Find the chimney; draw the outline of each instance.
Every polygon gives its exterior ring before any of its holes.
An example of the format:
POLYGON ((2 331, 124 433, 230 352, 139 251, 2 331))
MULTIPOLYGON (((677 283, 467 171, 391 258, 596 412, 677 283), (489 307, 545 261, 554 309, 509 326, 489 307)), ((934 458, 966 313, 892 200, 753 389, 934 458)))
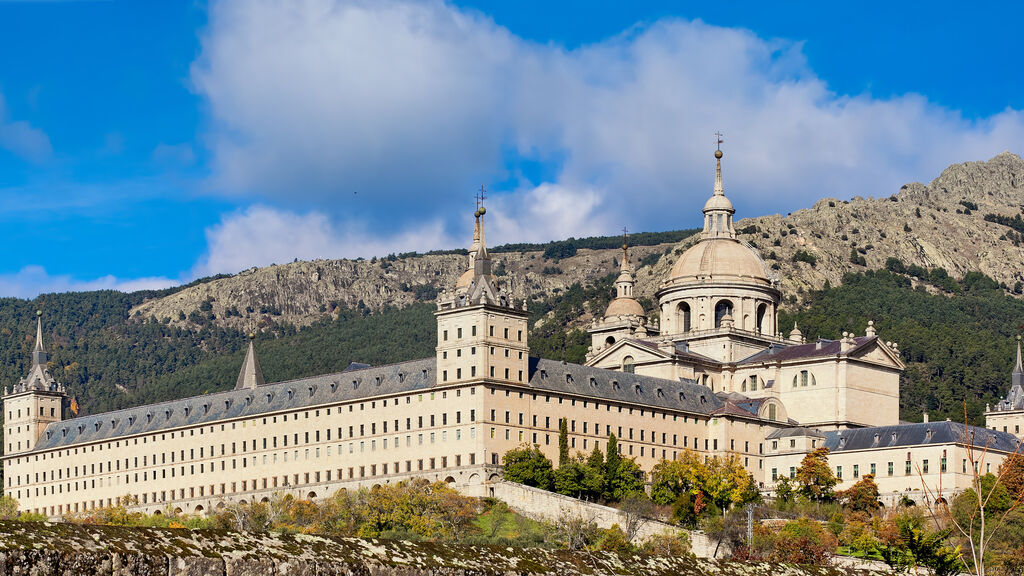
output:
POLYGON ((855 342, 852 333, 844 332, 841 340, 840 341, 840 352, 844 354, 848 352, 854 348, 855 342))
POLYGON ((927 412, 923 412, 923 421, 924 423, 928 423, 929 421, 929 416, 927 412))

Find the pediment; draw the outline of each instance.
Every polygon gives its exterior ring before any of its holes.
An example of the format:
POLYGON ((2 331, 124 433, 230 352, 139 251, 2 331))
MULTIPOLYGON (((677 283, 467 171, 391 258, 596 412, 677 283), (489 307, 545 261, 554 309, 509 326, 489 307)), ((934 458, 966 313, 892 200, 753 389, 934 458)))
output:
POLYGON ((856 359, 883 365, 902 370, 905 366, 899 356, 888 347, 878 340, 874 340, 871 344, 865 346, 860 350, 855 351, 850 357, 856 359))
POLYGON ((621 365, 621 359, 628 355, 632 356, 636 364, 654 361, 659 361, 671 359, 672 355, 656 348, 642 344, 630 339, 621 339, 610 346, 600 351, 597 355, 586 362, 586 366, 600 366, 612 361, 617 365, 621 365))

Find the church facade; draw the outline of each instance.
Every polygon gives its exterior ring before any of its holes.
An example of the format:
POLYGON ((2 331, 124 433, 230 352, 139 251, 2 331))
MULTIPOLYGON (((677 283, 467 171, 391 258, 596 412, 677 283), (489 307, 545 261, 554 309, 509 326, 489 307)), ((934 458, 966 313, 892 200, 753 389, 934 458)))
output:
MULTIPOLYGON (((40 322, 29 375, 5 390, 4 493, 18 499, 21 509, 56 517, 116 504, 129 495, 135 508, 152 513, 168 509, 200 514, 232 502, 265 500, 278 491, 304 498, 321 498, 341 489, 423 477, 474 490, 499 477, 504 453, 528 443, 557 460, 559 420, 566 419, 572 453, 604 449, 613 434, 623 455, 634 459, 645 471, 688 450, 707 456, 738 457, 766 491, 804 454, 822 442, 839 452, 878 451, 881 446, 835 439, 881 427, 898 429, 887 449, 902 450, 912 444, 907 456, 959 443, 953 432, 914 434, 898 422, 899 375, 903 367, 896 344, 881 341, 871 325, 863 336, 844 334, 840 340, 806 342, 797 328, 782 337, 776 318, 781 292, 756 250, 737 239, 733 223, 734 208, 724 193, 718 150, 714 191, 704 208, 704 228, 698 242, 682 255, 658 292, 660 323, 651 322, 632 291, 635 283, 626 245, 613 299, 602 317, 590 327, 592 346, 584 365, 529 357, 526 306, 503 291, 493 273, 484 235, 484 207, 478 207, 467 271, 438 298, 436 356, 385 366, 353 365, 343 372, 278 383, 265 383, 252 341, 233 390, 100 414, 70 417, 65 389, 49 373, 40 322)), ((1008 433, 984 430, 999 440, 990 462, 997 463, 1016 439, 1008 433)), ((963 477, 952 474, 943 492, 962 489, 963 477)))

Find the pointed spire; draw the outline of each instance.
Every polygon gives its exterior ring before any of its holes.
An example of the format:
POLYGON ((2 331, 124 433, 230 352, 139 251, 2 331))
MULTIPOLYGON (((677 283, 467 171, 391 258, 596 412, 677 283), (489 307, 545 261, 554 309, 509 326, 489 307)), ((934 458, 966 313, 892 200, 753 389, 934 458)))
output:
POLYGON ((41 317, 42 313, 41 309, 36 311, 37 319, 37 330, 35 344, 32 356, 32 361, 34 366, 41 366, 46 364, 47 360, 47 355, 43 344, 41 324, 41 317))
POLYGON ((250 332, 247 352, 236 383, 235 390, 252 389, 265 384, 261 367, 255 352, 254 345, 255 334, 250 332))
POLYGON ((479 250, 481 242, 481 214, 479 205, 477 209, 474 213, 475 221, 472 244, 469 250, 469 257, 470 261, 469 266, 472 270, 475 260, 477 251, 479 250))
POLYGON ((491 261, 486 247, 485 232, 483 217, 486 213, 486 208, 481 204, 476 212, 477 220, 479 227, 479 243, 473 261, 474 277, 477 278, 484 276, 490 277, 491 273, 491 261))
POLYGON ((713 195, 718 196, 724 196, 724 187, 722 182, 721 159, 723 156, 722 150, 716 150, 715 154, 716 162, 716 171, 713 195))
POLYGON ((721 160, 723 156, 720 145, 723 141, 720 133, 716 133, 718 147, 714 154, 716 161, 716 171, 713 195, 707 201, 702 211, 704 215, 704 228, 701 234, 701 239, 720 238, 736 238, 732 219, 735 211, 729 199, 725 195, 722 180, 721 160))
POLYGON ((1021 336, 1017 335, 1017 348, 1016 363, 1012 374, 1024 374, 1024 366, 1022 366, 1021 341, 1021 336))

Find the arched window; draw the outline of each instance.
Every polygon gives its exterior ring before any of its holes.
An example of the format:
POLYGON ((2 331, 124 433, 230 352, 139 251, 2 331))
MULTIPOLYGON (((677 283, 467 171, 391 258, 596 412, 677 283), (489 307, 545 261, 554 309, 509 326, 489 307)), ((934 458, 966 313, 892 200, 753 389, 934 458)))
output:
POLYGON ((813 374, 810 373, 806 370, 802 370, 799 374, 794 376, 793 381, 793 387, 805 387, 809 385, 814 386, 816 385, 816 381, 813 374))
POLYGON ((634 358, 631 356, 625 356, 622 361, 622 371, 626 373, 635 373, 635 369, 634 358))
POLYGON ((728 300, 720 300, 715 307, 715 322, 714 324, 715 328, 721 327, 723 318, 726 316, 732 316, 733 308, 732 302, 728 300))
POLYGON ((767 319, 767 305, 763 303, 757 307, 756 318, 756 331, 760 333, 764 333, 768 332, 767 319))
POLYGON ((682 332, 689 332, 691 329, 691 313, 689 305, 684 301, 677 306, 677 317, 681 331, 682 332))
POLYGON ((768 417, 770 421, 777 421, 777 410, 775 404, 769 404, 768 409, 768 417))

